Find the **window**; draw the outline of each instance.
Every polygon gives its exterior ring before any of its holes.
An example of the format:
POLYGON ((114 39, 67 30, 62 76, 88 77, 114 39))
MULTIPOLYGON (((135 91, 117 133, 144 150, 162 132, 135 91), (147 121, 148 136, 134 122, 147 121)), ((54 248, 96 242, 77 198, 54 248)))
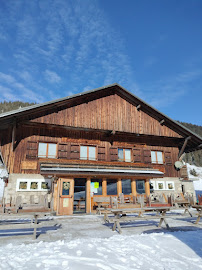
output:
POLYGON ((120 161, 131 162, 131 149, 126 149, 118 148, 118 160, 120 161))
POLYGON ((163 153, 159 151, 151 151, 151 159, 152 163, 161 164, 163 164, 163 153))
POLYGON ((165 190, 165 182, 162 182, 158 181, 157 184, 157 190, 165 190))
POLYGON ((117 180, 109 179, 107 179, 107 195, 117 195, 117 180))
POLYGON ((91 195, 102 195, 102 180, 95 179, 91 179, 91 195))
POLYGON ((174 190, 174 182, 166 182, 167 189, 170 190, 174 190))
POLYGON ((37 190, 38 188, 38 182, 31 182, 30 187, 31 190, 37 190))
POLYGON ((138 194, 144 194, 145 192, 145 181, 143 180, 136 180, 136 189, 138 194))
POLYGON ((16 187, 16 191, 46 191, 50 189, 51 185, 51 180, 49 179, 17 179, 16 187))
POLYGON ((132 193, 131 184, 131 179, 122 179, 122 193, 126 195, 127 195, 132 193))
POLYGON ((57 148, 57 144, 51 143, 39 143, 38 152, 38 157, 45 158, 56 158, 57 148))
POLYGON ((96 160, 96 147, 94 146, 80 146, 80 159, 85 160, 96 160))

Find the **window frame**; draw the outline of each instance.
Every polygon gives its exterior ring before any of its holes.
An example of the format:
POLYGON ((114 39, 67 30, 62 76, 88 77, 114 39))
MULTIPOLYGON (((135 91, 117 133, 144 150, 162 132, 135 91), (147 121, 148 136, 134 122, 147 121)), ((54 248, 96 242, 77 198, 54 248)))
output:
POLYGON ((164 158, 164 156, 163 151, 155 150, 151 150, 151 162, 152 164, 156 164, 163 165, 165 163, 164 158), (158 153, 161 153, 162 155, 162 162, 163 163, 159 162, 158 157, 158 153), (153 161, 152 158, 152 152, 156 154, 155 155, 156 161, 153 161))
POLYGON ((45 142, 39 141, 38 144, 38 149, 37 156, 38 158, 42 158, 57 159, 58 157, 58 143, 54 142, 45 142), (56 146, 55 157, 49 157, 48 155, 49 149, 49 145, 51 145, 51 144, 56 146), (44 156, 39 156, 39 145, 41 144, 46 144, 46 155, 44 156))
POLYGON ((175 190, 175 186, 174 181, 166 181, 166 189, 171 191, 175 190), (169 189, 168 185, 171 184, 173 185, 173 188, 171 189, 169 189))
POLYGON ((156 190, 166 190, 165 183, 164 181, 157 181, 156 190), (163 188, 161 189, 159 189, 159 184, 163 184, 163 188))
POLYGON ((32 191, 30 192, 46 191, 46 192, 50 190, 51 188, 51 180, 49 178, 41 179, 22 179, 18 178, 16 182, 16 191, 19 192, 28 192, 32 191), (20 182, 27 182, 27 188, 25 189, 20 189, 19 186, 20 182), (33 182, 37 182, 38 186, 37 189, 31 189, 31 183, 33 182), (45 189, 41 188, 42 183, 48 183, 49 188, 47 189, 45 189))
POLYGON ((92 145, 80 145, 80 160, 86 160, 93 161, 97 161, 98 157, 98 155, 97 152, 98 154, 97 147, 98 146, 92 145), (89 159, 89 148, 92 147, 95 149, 95 159, 89 159), (81 147, 87 147, 87 157, 85 158, 81 158, 81 147))
POLYGON ((121 162, 129 162, 127 163, 132 162, 132 151, 131 150, 133 149, 129 148, 124 148, 118 147, 118 161, 121 162), (130 150, 130 161, 127 161, 126 159, 125 150, 130 150), (119 150, 123 150, 123 159, 120 159, 119 156, 119 150))

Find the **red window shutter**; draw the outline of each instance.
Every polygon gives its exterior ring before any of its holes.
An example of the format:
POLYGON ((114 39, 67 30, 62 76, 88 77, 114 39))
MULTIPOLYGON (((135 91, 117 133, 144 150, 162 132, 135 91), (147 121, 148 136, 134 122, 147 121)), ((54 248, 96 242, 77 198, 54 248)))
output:
POLYGON ((105 151, 105 147, 99 146, 98 147, 98 160, 101 161, 105 161, 106 159, 105 151))
POLYGON ((76 144, 71 144, 70 153, 70 159, 80 159, 80 145, 76 144))
POLYGON ((58 145, 58 158, 70 159, 70 144, 64 144, 62 143, 58 145))
POLYGON ((133 154, 134 162, 137 163, 141 163, 142 161, 142 149, 138 149, 134 148, 133 150, 133 154))
POLYGON ((27 159, 36 159, 38 154, 38 142, 34 141, 28 141, 27 143, 26 158, 27 159))
POLYGON ((118 161, 118 148, 116 147, 111 147, 110 150, 110 160, 113 161, 118 161))
POLYGON ((165 160, 165 164, 168 165, 172 165, 172 163, 171 152, 165 152, 164 154, 165 160))
POLYGON ((149 150, 143 150, 143 157, 144 163, 151 163, 151 151, 149 150))

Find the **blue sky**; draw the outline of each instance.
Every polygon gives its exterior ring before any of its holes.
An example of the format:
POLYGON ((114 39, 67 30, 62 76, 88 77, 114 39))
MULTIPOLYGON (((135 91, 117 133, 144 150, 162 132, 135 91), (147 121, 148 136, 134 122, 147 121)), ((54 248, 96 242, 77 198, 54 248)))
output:
POLYGON ((117 82, 124 87, 173 119, 195 124, 202 125, 202 0, 196 0, 113 0, 35 0, 31 1, 23 0, 0 0, 0 101, 12 101, 19 100, 39 103, 70 95, 117 82))

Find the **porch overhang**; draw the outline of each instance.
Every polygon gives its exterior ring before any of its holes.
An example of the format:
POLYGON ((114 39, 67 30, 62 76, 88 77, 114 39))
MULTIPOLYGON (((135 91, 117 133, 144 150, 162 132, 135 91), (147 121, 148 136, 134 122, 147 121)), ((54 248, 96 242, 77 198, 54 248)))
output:
POLYGON ((74 166, 70 165, 70 166, 63 164, 41 164, 40 169, 41 173, 44 174, 52 174, 73 175, 87 175, 94 176, 98 175, 109 176, 134 176, 132 177, 139 176, 148 178, 163 177, 164 173, 156 169, 148 168, 122 167, 108 167, 107 169, 105 165, 104 169, 102 166, 74 166))

